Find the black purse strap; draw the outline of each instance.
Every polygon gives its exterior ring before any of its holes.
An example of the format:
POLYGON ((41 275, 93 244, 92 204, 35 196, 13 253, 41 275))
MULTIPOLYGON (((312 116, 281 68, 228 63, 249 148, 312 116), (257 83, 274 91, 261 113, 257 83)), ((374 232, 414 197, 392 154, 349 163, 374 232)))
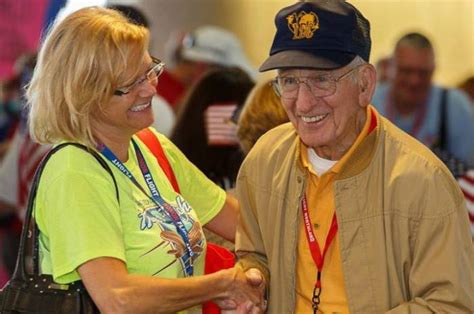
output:
POLYGON ((438 140, 438 145, 439 149, 444 150, 448 149, 446 147, 448 141, 447 138, 447 124, 448 126, 447 118, 448 120, 447 111, 447 96, 448 90, 444 87, 441 92, 440 113, 439 135, 438 140))
POLYGON ((46 164, 52 155, 66 146, 72 145, 90 153, 111 176, 114 182, 117 200, 120 202, 117 183, 112 171, 107 163, 96 151, 78 143, 68 143, 70 142, 60 144, 52 149, 44 156, 35 173, 29 195, 27 209, 21 235, 17 260, 15 270, 12 276, 13 280, 19 279, 17 280, 27 281, 28 274, 39 275, 39 232, 35 220, 32 215, 35 200, 40 178, 46 164))

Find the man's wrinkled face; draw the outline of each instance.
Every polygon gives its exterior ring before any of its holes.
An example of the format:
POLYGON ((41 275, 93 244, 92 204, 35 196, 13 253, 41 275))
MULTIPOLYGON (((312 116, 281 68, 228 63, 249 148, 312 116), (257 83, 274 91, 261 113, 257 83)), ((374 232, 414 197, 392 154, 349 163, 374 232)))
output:
POLYGON ((306 83, 299 83, 298 89, 294 93, 295 99, 286 99, 282 94, 282 102, 292 123, 304 144, 315 149, 320 156, 331 160, 337 153, 341 146, 348 147, 356 140, 359 130, 361 112, 365 114, 365 106, 361 106, 359 102, 359 89, 357 84, 350 78, 353 74, 350 68, 346 67, 332 71, 325 71, 305 69, 280 70, 279 76, 283 78, 295 78, 306 83), (351 72, 338 82, 334 83, 336 88, 333 94, 326 96, 318 96, 311 90, 309 81, 322 82, 314 79, 329 74, 334 77, 339 77, 347 72, 351 72))
POLYGON ((426 101, 432 81, 432 77, 435 67, 434 54, 432 50, 427 48, 417 48, 401 45, 395 49, 393 63, 394 68, 393 87, 394 99, 398 105, 412 110, 426 101))

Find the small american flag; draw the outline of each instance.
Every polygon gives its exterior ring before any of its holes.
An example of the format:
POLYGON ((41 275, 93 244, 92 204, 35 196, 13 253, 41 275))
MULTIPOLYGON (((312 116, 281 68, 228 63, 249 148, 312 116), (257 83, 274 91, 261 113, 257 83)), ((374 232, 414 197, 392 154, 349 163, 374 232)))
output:
POLYGON ((464 194, 468 210, 469 218, 471 226, 471 232, 474 238, 474 169, 466 171, 463 175, 458 178, 458 182, 463 193, 464 194))
POLYGON ((208 107, 205 112, 205 121, 208 145, 213 146, 238 146, 237 129, 236 124, 232 121, 232 117, 238 106, 234 103, 219 103, 217 104, 213 104, 208 107))

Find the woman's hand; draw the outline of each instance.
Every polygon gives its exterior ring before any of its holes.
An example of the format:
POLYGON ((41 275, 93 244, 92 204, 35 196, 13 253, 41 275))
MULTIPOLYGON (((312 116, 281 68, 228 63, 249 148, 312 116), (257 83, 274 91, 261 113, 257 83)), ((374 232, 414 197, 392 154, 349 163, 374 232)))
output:
POLYGON ((265 312, 266 305, 264 300, 265 290, 264 276, 256 269, 250 269, 245 272, 239 266, 203 276, 169 279, 164 278, 129 274, 123 261, 108 257, 100 257, 86 262, 79 267, 78 271, 88 292, 102 313, 164 313, 177 312, 203 303, 212 300, 224 310, 233 310, 237 313, 249 313, 256 314, 265 312))

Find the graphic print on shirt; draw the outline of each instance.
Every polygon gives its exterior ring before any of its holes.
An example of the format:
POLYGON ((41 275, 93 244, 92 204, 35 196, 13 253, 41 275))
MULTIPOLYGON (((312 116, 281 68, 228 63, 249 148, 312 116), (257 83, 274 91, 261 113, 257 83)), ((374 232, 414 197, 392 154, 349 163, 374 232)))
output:
POLYGON ((162 206, 158 206, 153 202, 142 208, 143 211, 138 214, 140 230, 152 229, 155 224, 160 228, 160 236, 163 241, 159 243, 153 248, 144 254, 145 255, 162 246, 170 246, 171 249, 166 252, 169 254, 174 255, 175 259, 171 262, 155 272, 154 276, 179 261, 185 274, 186 269, 201 255, 204 249, 204 238, 200 223, 191 217, 190 213, 192 210, 191 206, 183 199, 181 195, 177 195, 176 200, 176 205, 168 203, 174 210, 177 215, 179 220, 185 227, 191 248, 194 254, 191 258, 186 248, 185 242, 178 232, 176 226, 167 210, 162 206))

